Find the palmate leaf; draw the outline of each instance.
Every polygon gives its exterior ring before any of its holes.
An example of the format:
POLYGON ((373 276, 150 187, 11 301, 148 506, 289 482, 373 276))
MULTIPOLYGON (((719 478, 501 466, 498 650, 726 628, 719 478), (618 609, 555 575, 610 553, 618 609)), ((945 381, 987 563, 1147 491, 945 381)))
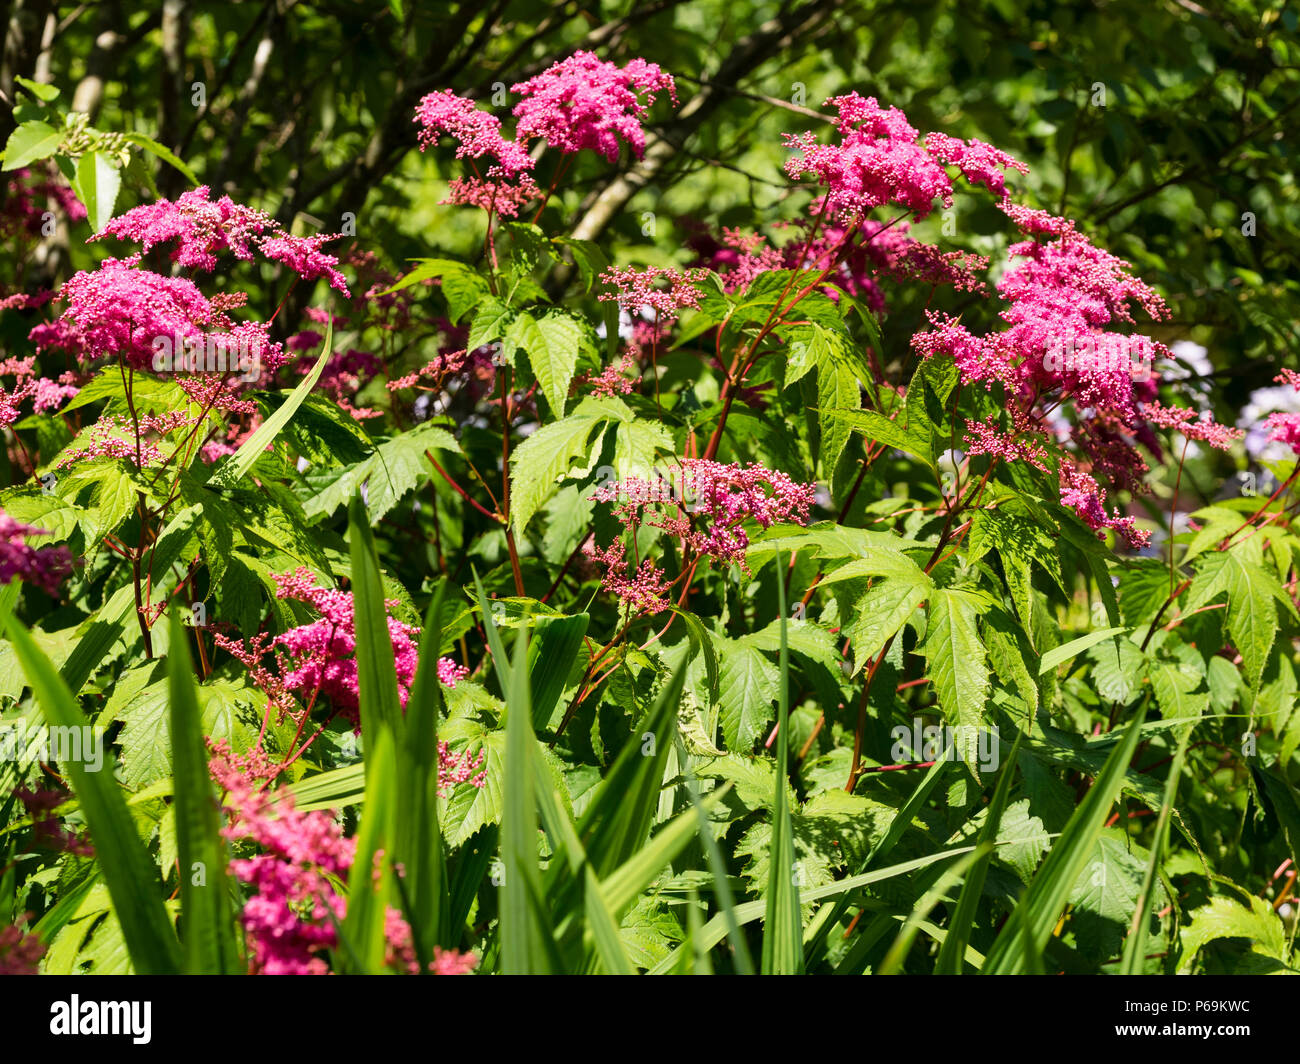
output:
POLYGON ((318 477, 308 476, 311 493, 303 502, 304 513, 311 519, 330 516, 365 484, 366 510, 370 522, 377 522, 411 491, 434 474, 425 451, 460 451, 459 446, 447 428, 430 422, 417 426, 402 434, 381 442, 368 457, 338 472, 330 471, 318 477))
POLYGON ((390 295, 419 283, 457 273, 472 272, 470 267, 464 263, 453 260, 438 258, 411 259, 414 264, 412 268, 403 275, 391 287, 376 295, 381 296, 390 295))
POLYGON ((979 510, 973 515, 969 541, 969 559, 972 563, 989 551, 995 551, 1001 561, 1005 578, 1018 615, 1026 623, 1031 615, 1029 598, 1032 592, 1032 569, 1036 566, 1046 573, 1064 590, 1059 552, 1054 538, 1043 526, 1031 518, 1001 508, 992 510, 979 510))
POLYGON ((795 551, 826 559, 861 559, 879 551, 901 552, 912 549, 932 549, 935 543, 908 539, 892 533, 850 528, 835 522, 825 521, 806 527, 794 525, 775 525, 754 537, 747 550, 747 559, 751 565, 764 562, 780 551, 795 551))
POLYGON ((53 155, 62 142, 64 133, 41 121, 27 121, 17 126, 10 135, 5 147, 3 171, 12 171, 53 155))
POLYGON ((1151 662, 1149 677, 1152 689, 1162 714, 1166 718, 1199 718, 1210 705, 1210 694, 1208 690, 1197 690, 1203 686, 1203 677, 1174 663, 1166 661, 1151 662))
POLYGON ((447 721, 440 730, 441 739, 450 743, 453 749, 467 751, 472 756, 482 755, 483 787, 458 786, 440 806, 442 829, 449 848, 458 848, 483 827, 500 824, 504 808, 504 793, 506 738, 504 730, 491 728, 475 720, 459 717, 447 721))
MULTIPOLYGON (((1094 846, 1084 871, 1069 894, 1070 913, 1069 922, 1077 948, 1087 956, 1108 959, 1121 953, 1124 937, 1129 930, 1142 894, 1144 876, 1150 856, 1148 851, 1114 828, 1104 830, 1094 846)), ((1165 905, 1163 887, 1157 879, 1153 884, 1153 896, 1157 910, 1165 905)))
POLYGON ((837 683, 841 675, 841 660, 834 637, 825 629, 807 619, 795 620, 787 625, 781 617, 759 630, 742 637, 737 641, 768 653, 779 654, 783 629, 789 651, 797 656, 804 671, 815 684, 820 683, 818 690, 838 693, 837 683))
POLYGON ((512 319, 504 331, 503 340, 507 358, 517 348, 526 351, 529 364, 555 417, 562 418, 574 372, 581 350, 593 347, 587 336, 587 330, 579 320, 559 310, 551 310, 536 318, 526 312, 521 312, 512 319))
POLYGON ((1248 895, 1249 905, 1228 896, 1215 896, 1205 905, 1192 912, 1190 922, 1181 932, 1181 956, 1177 965, 1180 972, 1190 972, 1201 949, 1211 942, 1222 938, 1245 939, 1251 943, 1251 951, 1278 962, 1278 968, 1285 968, 1286 950, 1286 929, 1281 919, 1264 899, 1248 895))
MULTIPOLYGON (((989 675, 985 647, 979 635, 977 619, 984 605, 980 596, 964 590, 939 589, 930 594, 928 623, 923 651, 927 660, 927 669, 945 719, 957 729, 974 729, 983 724, 989 690, 989 675)), ((977 773, 974 733, 957 730, 958 753, 971 768, 972 773, 977 773)))
POLYGON ((656 458, 661 454, 673 452, 673 438, 671 432, 659 422, 638 418, 634 420, 619 421, 615 427, 614 460, 615 469, 620 477, 637 476, 648 479, 652 474, 656 458))
POLYGON ((851 368, 834 358, 828 358, 820 362, 818 369, 817 387, 821 443, 819 456, 823 475, 827 480, 831 478, 851 435, 851 427, 830 411, 855 409, 861 405, 861 391, 857 376, 851 368))
MULTIPOLYGON (((502 337, 511 314, 510 308, 494 296, 487 296, 479 304, 475 315, 471 323, 466 349, 472 351, 502 337)), ((506 353, 503 345, 501 356, 505 357, 506 353)))
POLYGON ((558 480, 566 474, 574 460, 590 453, 589 442, 594 432, 611 420, 610 411, 586 399, 572 414, 560 420, 544 426, 524 440, 511 454, 511 523, 517 533, 522 533, 530 520, 554 489, 558 480))
MULTIPOLYGON (((868 867, 888 855, 914 824, 949 765, 946 755, 936 760, 891 821, 885 832, 859 864, 855 875, 862 876, 868 867)), ((849 897, 840 897, 834 905, 825 907, 814 918, 805 935, 805 950, 806 966, 811 969, 815 961, 824 957, 828 949, 827 936, 830 929, 835 926, 847 911, 850 901, 849 897)), ((812 892, 804 894, 805 900, 812 892)))
POLYGON ((956 366, 949 356, 926 358, 919 363, 907 390, 905 401, 908 436, 921 442, 927 456, 934 456, 951 446, 951 441, 940 429, 947 420, 946 403, 958 381, 956 366))
POLYGON ((844 626, 853 655, 852 669, 855 675, 865 663, 879 653, 888 639, 896 634, 934 590, 933 580, 914 562, 900 551, 871 551, 866 558, 860 558, 829 571, 821 583, 828 586, 848 579, 873 578, 872 586, 852 604, 844 626))
POLYGON ((909 433, 905 427, 877 412, 852 409, 829 409, 822 413, 872 441, 881 443, 928 463, 933 462, 927 439, 909 433))
POLYGON ((1183 612, 1190 612, 1226 593, 1227 599, 1227 626, 1235 646, 1242 656, 1243 677, 1252 690, 1258 691, 1270 651, 1278 632, 1277 604, 1281 604, 1292 617, 1296 617, 1295 606, 1274 574, 1257 562, 1250 559, 1246 550, 1239 547, 1203 555, 1197 563, 1197 574, 1188 593, 1183 612))
POLYGON ((778 690, 779 672, 758 649, 741 641, 717 639, 716 643, 720 660, 719 685, 720 720, 727 748, 738 753, 749 753, 755 741, 772 721, 778 690))
POLYGON ((107 156, 98 152, 92 151, 84 153, 77 162, 73 186, 86 208, 88 219, 94 232, 99 233, 113 216, 117 196, 121 186, 121 173, 107 156))

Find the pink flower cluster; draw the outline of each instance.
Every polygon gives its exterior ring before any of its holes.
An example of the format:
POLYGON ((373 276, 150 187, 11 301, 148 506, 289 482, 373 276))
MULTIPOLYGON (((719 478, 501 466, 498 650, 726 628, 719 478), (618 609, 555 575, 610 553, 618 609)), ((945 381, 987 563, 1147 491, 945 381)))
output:
POLYGON ((459 664, 450 658, 442 657, 436 664, 436 670, 439 681, 444 685, 453 689, 459 681, 467 676, 469 672, 468 667, 459 664))
POLYGON ((624 352, 617 363, 612 363, 604 368, 600 373, 587 375, 575 380, 575 384, 589 384, 593 396, 610 397, 632 393, 635 384, 627 374, 637 369, 631 352, 624 352))
POLYGON ((335 891, 334 878, 345 881, 355 856, 355 840, 345 839, 333 817, 321 812, 300 813, 293 807, 292 793, 282 790, 273 800, 247 763, 233 756, 227 744, 215 742, 209 771, 225 792, 231 818, 222 835, 234 842, 248 840, 266 852, 250 858, 231 860, 230 869, 241 882, 251 885, 255 892, 244 905, 243 916, 254 971, 263 974, 327 974, 329 965, 321 954, 336 945, 335 919, 341 921, 346 913, 346 900, 335 891))
POLYGON ((645 269, 610 267, 600 275, 601 282, 616 289, 616 293, 601 293, 597 299, 604 302, 616 301, 622 309, 631 314, 637 314, 646 309, 654 310, 661 321, 674 319, 682 308, 699 308, 701 295, 696 287, 708 274, 707 270, 698 268, 682 271, 661 267, 649 267, 645 269), (667 287, 660 287, 660 282, 665 282, 667 287))
POLYGON ((474 206, 507 218, 515 217, 524 204, 544 196, 531 174, 536 162, 525 146, 529 140, 542 139, 566 155, 590 148, 613 162, 618 156, 620 142, 626 142, 638 159, 644 152, 645 137, 640 123, 659 92, 666 90, 676 103, 674 80, 655 64, 636 58, 622 68, 581 50, 535 76, 512 87, 512 91, 524 97, 514 108, 516 140, 503 136, 500 119, 449 89, 426 95, 416 107, 414 120, 420 127, 417 136, 421 151, 434 146, 443 134, 457 142, 456 158, 468 160, 474 175, 451 179, 446 203, 474 206), (474 162, 487 161, 481 170, 474 162))
POLYGON ((1188 439, 1203 442, 1216 449, 1228 450, 1232 444, 1244 437, 1245 431, 1217 423, 1210 417, 1188 408, 1170 408, 1153 402, 1141 404, 1141 415, 1148 422, 1163 428, 1175 430, 1188 439))
POLYGON ((59 583, 71 573, 72 559, 69 549, 62 545, 33 547, 24 541, 28 537, 49 535, 47 531, 17 521, 0 509, 0 584, 7 584, 19 579, 41 588, 51 595, 56 595, 59 583))
MULTIPOLYGON (((29 168, 19 168, 8 176, 6 191, 0 210, 0 237, 10 240, 36 241, 43 235, 46 206, 38 202, 43 198, 69 221, 75 223, 85 219, 86 209, 69 186, 58 181, 35 174, 29 168)), ((56 173, 55 168, 50 166, 50 174, 56 173)))
POLYGON ((524 205, 542 197, 542 191, 530 174, 523 174, 513 183, 494 180, 482 180, 475 178, 453 178, 449 183, 449 196, 439 203, 476 207, 505 218, 515 218, 524 205))
POLYGON ((693 551, 725 563, 735 563, 745 567, 744 555, 750 541, 743 525, 750 520, 765 529, 779 521, 806 524, 815 498, 815 485, 798 483, 783 472, 769 470, 753 462, 744 468, 736 463, 726 464, 703 459, 683 459, 681 463, 685 476, 685 494, 692 512, 663 525, 668 531, 677 533, 693 551), (695 527, 702 517, 706 527, 702 530, 695 527))
POLYGON ((109 258, 93 271, 78 271, 62 287, 59 297, 69 305, 55 322, 34 327, 29 334, 38 351, 61 348, 87 361, 99 358, 119 359, 133 369, 151 369, 163 340, 179 359, 186 349, 220 349, 224 352, 250 351, 270 369, 283 362, 281 344, 270 342, 266 323, 234 322, 227 312, 231 300, 207 299, 190 279, 169 277, 138 268, 138 258, 120 260, 109 258))
POLYGON ((234 203, 227 195, 214 202, 206 185, 181 194, 175 202, 164 200, 134 208, 111 220, 93 240, 108 236, 140 243, 147 254, 155 245, 177 242, 171 259, 183 267, 208 273, 216 269, 218 253, 229 252, 241 260, 252 260, 255 249, 269 260, 281 262, 308 282, 324 275, 331 286, 346 296, 349 292, 344 276, 337 270, 338 259, 319 250, 323 244, 339 235, 291 236, 263 212, 234 203))
POLYGON ((522 144, 502 136, 500 119, 478 108, 472 100, 458 96, 449 89, 425 96, 416 108, 415 120, 421 127, 417 136, 421 150, 434 146, 441 135, 448 135, 457 142, 456 158, 472 160, 491 159, 490 165, 481 174, 476 167, 475 176, 455 179, 450 183, 450 195, 444 202, 477 207, 513 218, 523 204, 541 195, 531 174, 535 162, 522 144))
POLYGON ((86 431, 83 441, 62 451, 57 468, 65 469, 84 461, 102 457, 126 460, 138 469, 165 464, 169 456, 164 454, 160 446, 171 433, 192 428, 200 422, 185 410, 176 410, 161 414, 140 413, 134 420, 127 415, 104 414, 86 431))
POLYGON ((1137 529, 1133 517, 1107 513, 1105 506, 1105 495, 1093 477, 1084 472, 1072 461, 1062 457, 1059 468, 1061 504, 1073 509, 1088 528, 1102 536, 1105 529, 1111 529, 1126 539, 1131 546, 1140 547, 1149 542, 1150 534, 1137 529))
POLYGON ((968 142, 936 132, 930 132, 925 139, 925 149, 942 162, 956 165, 971 184, 982 184, 1000 198, 1006 198, 1005 175, 1006 170, 1015 170, 1023 174, 1030 172, 1028 166, 1002 151, 984 142, 973 139, 968 142))
MULTIPOLYGON (((1266 423, 1269 433, 1269 439, 1290 447, 1296 454, 1300 456, 1300 413, 1290 413, 1278 412, 1270 415, 1266 423)), ((1278 384, 1290 384, 1296 391, 1300 391, 1300 373, 1289 369, 1284 369, 1274 378, 1278 384)))
POLYGON ((71 795, 63 791, 41 787, 35 790, 23 786, 12 793, 22 804, 25 812, 31 818, 34 840, 38 844, 47 846, 55 850, 89 858, 94 855, 94 848, 88 836, 68 828, 53 812, 70 800, 71 795))
POLYGON ((602 565, 605 570, 601 585, 621 603, 625 603, 633 614, 654 614, 668 608, 667 594, 672 586, 662 569, 649 557, 638 564, 628 562, 624 546, 618 541, 602 549, 589 540, 584 542, 583 552, 586 557, 602 565))
MULTIPOLYGON (((1003 201, 1002 210, 1032 238, 1013 245, 1008 252, 1019 261, 1002 275, 996 289, 1007 305, 1000 313, 1006 327, 980 336, 952 317, 929 311, 929 328, 912 337, 913 348, 926 359, 941 354, 953 358, 965 385, 1002 383, 1013 406, 1014 435, 999 442, 993 425, 970 426, 974 454, 992 454, 1006 460, 1032 460, 1042 469, 1043 450, 1025 436, 1035 434, 1029 412, 1039 405, 1057 405, 1068 399, 1090 425, 1072 434, 1095 472, 1106 471, 1118 487, 1141 488, 1135 472, 1146 468, 1123 431, 1150 437, 1147 421, 1224 448, 1237 436, 1234 430, 1195 418, 1194 412, 1168 409, 1154 403, 1156 384, 1148 378, 1154 355, 1167 352, 1160 343, 1114 331, 1115 323, 1132 323, 1135 305, 1157 320, 1167 315, 1165 303, 1153 289, 1131 274, 1129 264, 1094 246, 1070 221, 1003 201)), ((1116 529, 1133 545, 1145 544, 1148 535, 1135 530, 1132 520, 1106 514, 1104 489, 1073 460, 1061 458, 1061 498, 1093 530, 1116 529)), ((956 161, 968 162, 972 157, 937 139, 933 148, 956 161)))
MULTIPOLYGON (((769 470, 753 462, 746 467, 703 459, 681 458, 680 487, 665 481, 634 477, 604 485, 591 494, 592 501, 614 503, 612 512, 635 538, 638 527, 659 528, 676 538, 695 555, 746 568, 745 554, 750 542, 745 524, 751 520, 764 529, 781 520, 806 524, 815 498, 815 485, 798 483, 782 472, 769 470)), ((666 607, 663 596, 670 586, 661 571, 648 559, 629 565, 619 543, 603 548, 587 543, 583 553, 606 567, 603 585, 638 612, 653 612, 666 607)))
MULTIPOLYGON (((319 620, 293 628, 276 638, 274 645, 285 652, 293 666, 283 677, 285 689, 304 695, 311 702, 319 693, 349 719, 359 724, 359 694, 353 595, 349 592, 320 587, 310 570, 300 567, 294 572, 274 575, 278 598, 304 602, 322 615, 319 620)), ((418 650, 412 638, 419 631, 389 615, 387 624, 394 654, 401 702, 405 706, 418 664, 418 650)), ((387 604, 389 611, 398 605, 391 599, 387 604)))
POLYGON ((495 116, 478 108, 473 100, 458 96, 450 89, 426 95, 417 106, 414 119, 421 127, 417 135, 421 150, 434 146, 441 135, 448 135, 457 142, 456 159, 493 159, 485 176, 514 179, 531 170, 534 164, 527 151, 517 142, 502 137, 500 120, 495 116))
MULTIPOLYGON (((337 924, 346 917, 347 903, 334 884, 346 882, 355 859, 356 840, 344 838, 335 818, 323 812, 298 812, 291 792, 283 788, 271 796, 262 783, 273 774, 260 754, 235 756, 225 741, 211 743, 210 773, 225 792, 229 821, 222 834, 233 842, 250 842, 262 851, 251 857, 232 859, 229 867, 238 880, 254 888, 242 911, 254 973, 272 975, 322 975, 330 972, 324 953, 337 947, 337 924)), ((418 971, 409 924, 392 907, 384 914, 389 963, 413 974, 418 971)), ((438 950, 430 967, 432 974, 466 974, 477 962, 473 955, 438 950)))
POLYGON ((1300 455, 1300 413, 1284 413, 1280 412, 1271 414, 1266 421, 1270 440, 1281 442, 1300 455))
POLYGON ((34 410, 39 413, 55 410, 66 400, 75 396, 79 390, 75 383, 77 376, 70 371, 63 374, 57 380, 36 376, 35 357, 22 358, 10 358, 0 361, 0 376, 14 376, 16 382, 12 392, 0 387, 0 426, 12 425, 20 415, 20 404, 28 398, 32 399, 34 410))
MULTIPOLYGON (((290 573, 273 574, 279 598, 303 602, 321 615, 319 619, 293 628, 274 638, 267 634, 254 637, 247 645, 216 632, 214 642, 244 664, 271 704, 283 714, 294 714, 294 694, 304 697, 310 709, 319 695, 327 698, 334 709, 359 727, 359 687, 356 654, 354 603, 352 593, 318 586, 314 575, 303 566, 290 573), (263 658, 278 651, 286 659, 279 671, 263 665, 263 658)), ((389 616, 386 621, 392 644, 402 706, 406 704, 418 665, 417 629, 389 616)), ((481 763, 456 757, 445 746, 440 751, 440 787, 467 781, 482 786, 481 763)), ((444 656, 436 664, 438 680, 451 689, 469 673, 467 668, 444 656)), ((385 604, 390 611, 398 605, 394 599, 385 604)))
POLYGON ((898 108, 881 109, 874 98, 862 98, 856 92, 827 101, 839 111, 840 144, 820 144, 813 133, 784 135, 786 145, 798 153, 787 161, 785 171, 794 180, 811 173, 826 190, 824 212, 845 221, 856 221, 875 208, 891 203, 903 206, 921 219, 931 212, 937 199, 945 208, 952 205, 952 185, 946 171, 917 140, 918 134, 898 108))
POLYGON ((674 79, 657 65, 638 58, 621 68, 588 52, 579 51, 530 79, 512 86, 512 91, 526 97, 514 109, 519 140, 542 139, 565 154, 591 149, 611 161, 617 161, 620 141, 626 142, 638 159, 644 154, 645 137, 640 124, 659 91, 665 91, 677 102, 674 79))
POLYGON ((717 240, 698 230, 687 243, 699 256, 698 262, 717 272, 725 292, 745 291, 761 274, 776 270, 798 268, 829 271, 824 293, 833 300, 839 300, 839 288, 864 301, 875 312, 885 311, 885 298, 879 282, 888 279, 896 282, 954 286, 958 291, 983 292, 985 284, 978 274, 989 266, 987 258, 960 250, 946 252, 909 236, 910 224, 897 218, 889 222, 865 220, 856 231, 823 219, 819 227, 775 249, 763 236, 725 228, 717 240))

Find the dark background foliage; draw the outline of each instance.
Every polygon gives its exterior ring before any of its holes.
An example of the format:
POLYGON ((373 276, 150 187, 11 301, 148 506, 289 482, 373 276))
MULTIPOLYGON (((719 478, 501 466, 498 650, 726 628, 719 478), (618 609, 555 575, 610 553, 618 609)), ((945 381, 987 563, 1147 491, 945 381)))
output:
MULTIPOLYGON (((594 156, 583 158, 552 207, 577 235, 604 240, 617 256, 681 258, 684 229, 666 221, 703 215, 726 224, 759 225, 791 212, 780 201, 795 194, 781 174, 781 132, 818 127, 825 98, 851 89, 903 108, 917 127, 987 140, 1030 162, 1032 200, 1077 219, 1098 244, 1128 259, 1169 298, 1174 312, 1160 339, 1194 338, 1205 345, 1229 406, 1269 380, 1295 340, 1300 214, 1292 167, 1300 119, 1300 51, 1295 10, 1276 3, 1124 0, 1071 4, 704 0, 612 3, 414 2, 68 3, 15 0, 0 7, 7 25, 0 90, 13 101, 15 75, 56 79, 73 105, 104 129, 141 130, 171 148, 217 191, 270 210, 282 221, 336 229, 344 211, 356 214, 359 243, 390 260, 473 247, 474 213, 439 209, 439 162, 416 153, 412 110, 423 93, 447 87, 483 100, 581 47, 618 62, 641 55, 678 76, 682 107, 658 110, 644 162, 614 166, 594 156), (660 215, 652 249, 641 231, 643 211, 660 215), (1242 214, 1256 215, 1255 236, 1242 235, 1242 214), (195 107, 195 83, 202 83, 206 103, 195 107)), ((985 205, 960 220, 963 242, 984 252, 1004 224, 985 205)), ((181 192, 180 175, 163 167, 161 192, 181 192)), ((0 138, 12 126, 0 113, 0 138)))

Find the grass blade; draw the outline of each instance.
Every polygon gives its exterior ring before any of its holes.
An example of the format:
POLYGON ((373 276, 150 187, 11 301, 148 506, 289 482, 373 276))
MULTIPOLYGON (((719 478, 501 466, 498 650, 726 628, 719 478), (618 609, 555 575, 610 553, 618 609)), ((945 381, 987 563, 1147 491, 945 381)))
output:
MULTIPOLYGON (((663 868, 670 864, 685 848, 697 832, 697 815, 694 810, 686 810, 661 827, 652 840, 640 849, 603 882, 603 887, 610 907, 616 915, 620 916, 633 905, 637 898, 654 880, 663 868)), ((701 801, 701 807, 706 809, 717 803, 731 787, 729 783, 712 792, 701 801)))
POLYGON ((598 877, 604 880, 619 866, 631 858, 648 838, 658 804, 669 748, 676 726, 676 716, 684 681, 684 669, 678 669, 664 685, 654 705, 627 742, 604 780, 599 784, 586 812, 579 821, 578 831, 598 877))
POLYGON ((357 838, 355 856, 348 880, 347 912, 339 936, 351 948, 342 952, 343 967, 355 974, 378 974, 384 970, 386 949, 385 921, 392 890, 391 858, 375 860, 380 851, 388 852, 395 834, 396 781, 394 772, 384 769, 395 761, 392 732, 381 728, 373 741, 374 759, 367 763, 365 808, 357 838))
MULTIPOLYGON (((698 832, 714 882, 718 903, 734 953, 733 963, 739 975, 754 975, 754 968, 748 946, 735 915, 733 897, 727 875, 726 866, 701 800, 695 776, 689 767, 685 767, 684 776, 687 790, 696 815, 698 832)), ((685 745, 679 737, 678 742, 679 759, 684 766, 688 766, 685 745)), ((698 945, 698 933, 692 931, 692 939, 698 945)))
POLYGON ((603 967, 608 974, 621 975, 635 975, 636 970, 628 956, 620 936, 618 922, 607 903, 602 887, 588 864, 585 868, 585 880, 584 901, 587 920, 587 928, 603 967))
MULTIPOLYGON (((885 834, 862 861, 856 874, 861 876, 872 863, 885 857, 893 848, 912 824, 950 763, 945 752, 928 771, 907 801, 893 818, 885 834)), ((849 898, 843 897, 832 907, 826 907, 814 917, 806 938, 805 969, 809 969, 825 955, 827 934, 843 917, 849 906, 849 898)))
POLYGON ((185 971, 189 974, 234 974, 241 971, 227 881, 227 847, 220 833, 220 811, 207 766, 207 757, 187 633, 175 611, 170 616, 169 647, 167 656, 170 736, 172 749, 174 801, 172 807, 176 826, 185 971))
POLYGON ((983 971, 987 974, 1012 974, 1026 971, 1038 964, 1065 907, 1071 890, 1083 871, 1101 833, 1107 813, 1119 792, 1137 744, 1145 710, 1145 705, 1137 713, 1103 767, 1082 803, 1077 808, 989 951, 983 971))
MULTIPOLYGON (((155 865, 138 833, 116 779, 114 758, 105 750, 101 771, 90 771, 81 760, 73 759, 61 764, 78 798, 95 847, 96 853, 135 971, 139 974, 172 974, 181 971, 181 950, 174 929, 163 905, 161 885, 155 865)), ((53 727, 80 729, 83 736, 93 734, 75 699, 51 663, 20 623, 10 616, 7 629, 17 657, 47 722, 53 727)))
POLYGON ((389 633, 381 572, 371 530, 364 506, 358 494, 353 496, 349 508, 349 533, 351 552, 351 574, 355 616, 356 656, 358 675, 361 730, 366 735, 365 758, 368 775, 379 730, 391 730, 394 746, 402 735, 402 714, 391 637, 389 633))
POLYGON ((975 860, 961 892, 956 909, 951 919, 936 963, 935 974, 960 974, 976 913, 982 894, 993 849, 1009 797, 1020 744, 1025 732, 1018 730, 1009 758, 1001 773, 987 812, 986 822, 979 838, 980 856, 975 860))
MULTIPOLYGON (((499 671, 507 672, 507 702, 504 804, 501 827, 502 853, 505 879, 501 889, 500 928, 501 947, 499 962, 502 974, 548 974, 561 972, 562 965, 550 920, 550 912, 543 897, 538 859, 538 840, 534 754, 535 738, 532 730, 528 674, 525 666, 527 627, 519 631, 515 660, 508 663, 503 655, 497 662, 499 671)), ((495 636, 490 610, 484 609, 484 623, 495 636)))
POLYGON ((975 852, 967 855, 943 871, 935 885, 923 894, 916 903, 877 971, 881 975, 895 974, 901 969, 916 937, 929 914, 963 878, 967 869, 977 862, 987 859, 993 848, 991 842, 981 841, 975 852))
POLYGON ((1145 957, 1148 920, 1155 885, 1169 835, 1170 815, 1174 805, 1189 740, 1193 729, 1189 727, 1184 730, 1179 740, 1165 788, 1155 830, 1155 836, 1141 889, 1125 944, 1120 966, 1120 974, 1131 975, 1141 974, 1145 957))
MULTIPOLYGON (((819 901, 857 890, 862 887, 914 872, 941 861, 948 860, 974 851, 975 847, 967 846, 931 854, 878 870, 867 872, 802 892, 801 897, 803 902, 819 901)), ((712 949, 728 935, 727 919, 720 913, 705 924, 694 944, 695 949, 712 949)), ((734 906, 733 915, 737 923, 742 926, 766 916, 767 902, 759 900, 734 906)), ((679 946, 651 970, 652 974, 662 974, 672 970, 680 961, 684 946, 679 946)))
POLYGON ((420 641, 419 663, 407 703, 403 740, 398 748, 400 797, 397 810, 395 860, 405 869, 404 892, 410 903, 408 918, 422 963, 432 956, 433 945, 451 946, 450 897, 438 813, 438 790, 439 768, 437 729, 443 706, 442 688, 437 675, 437 664, 442 648, 442 612, 447 584, 441 581, 428 611, 420 641))
POLYGON ((796 862, 791 815, 786 794, 789 743, 788 694, 789 655, 783 572, 781 554, 777 551, 776 566, 780 630, 776 768, 775 779, 769 880, 761 964, 762 974, 803 974, 802 926, 799 893, 800 870, 796 862))
POLYGON ((583 613, 572 616, 558 617, 539 617, 535 624, 535 638, 529 649, 530 687, 533 700, 533 725, 535 730, 545 729, 565 689, 570 672, 582 649, 589 622, 589 614, 583 613))

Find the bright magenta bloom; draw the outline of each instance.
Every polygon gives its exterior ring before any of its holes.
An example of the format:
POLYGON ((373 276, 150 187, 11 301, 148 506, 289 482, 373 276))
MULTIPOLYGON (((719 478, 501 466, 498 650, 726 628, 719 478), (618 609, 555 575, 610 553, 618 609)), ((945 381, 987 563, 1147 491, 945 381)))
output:
POLYGON ((620 141, 626 142, 638 159, 644 154, 645 138, 640 124, 659 91, 667 91, 675 105, 677 101, 674 79, 655 64, 636 58, 622 68, 581 50, 535 77, 511 87, 526 98, 514 107, 519 140, 542 139, 565 154, 591 149, 611 161, 617 161, 620 141))
POLYGON ((952 184, 944 168, 917 142, 917 132, 897 108, 881 109, 874 98, 864 99, 854 93, 827 101, 838 109, 841 144, 821 145, 813 134, 785 135, 786 145, 800 153, 787 162, 785 170, 793 180, 811 172, 826 189, 825 212, 844 221, 857 220, 876 207, 889 203, 905 206, 921 219, 931 212, 937 199, 945 208, 952 205, 952 184))
MULTIPOLYGON (((279 598, 296 600, 308 604, 321 614, 321 619, 289 630, 275 639, 275 645, 288 653, 294 667, 284 675, 284 686, 310 700, 318 691, 352 721, 359 721, 359 694, 353 597, 351 593, 317 586, 313 574, 301 566, 295 572, 275 575, 279 598)), ((412 638, 419 631, 388 616, 387 623, 394 654, 401 702, 405 706, 418 664, 418 650, 412 638)), ((397 604, 391 600, 386 604, 391 611, 397 604)))
POLYGON ((473 100, 459 96, 448 89, 425 96, 416 107, 415 120, 421 127, 418 137, 421 150, 435 145, 440 135, 447 134, 457 141, 456 157, 474 159, 490 158, 494 161, 487 172, 489 176, 512 180, 533 169, 533 160, 519 143, 505 139, 501 134, 501 122, 496 116, 477 108, 473 100))

